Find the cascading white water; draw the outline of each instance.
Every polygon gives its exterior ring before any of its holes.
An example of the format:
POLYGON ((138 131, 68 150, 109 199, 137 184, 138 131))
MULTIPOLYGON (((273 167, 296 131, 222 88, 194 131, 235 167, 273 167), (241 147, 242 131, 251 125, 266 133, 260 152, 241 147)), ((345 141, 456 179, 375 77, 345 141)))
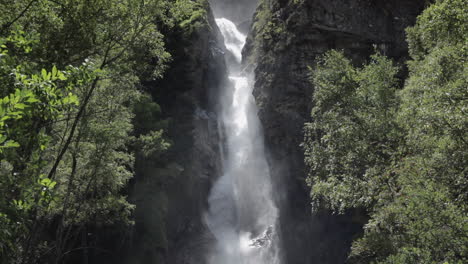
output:
POLYGON ((242 57, 242 49, 245 43, 246 36, 239 32, 234 23, 224 18, 218 18, 216 22, 224 38, 227 52, 226 56, 232 56, 236 59, 226 59, 228 66, 230 85, 226 86, 221 100, 223 109, 220 114, 220 121, 225 132, 225 142, 220 143, 225 150, 224 167, 223 174, 214 185, 209 196, 209 209, 204 220, 216 238, 217 244, 208 257, 208 264, 279 264, 277 245, 274 232, 278 212, 272 198, 272 188, 269 170, 265 156, 262 133, 255 103, 252 93, 253 86, 251 81, 250 74, 239 70, 242 57))

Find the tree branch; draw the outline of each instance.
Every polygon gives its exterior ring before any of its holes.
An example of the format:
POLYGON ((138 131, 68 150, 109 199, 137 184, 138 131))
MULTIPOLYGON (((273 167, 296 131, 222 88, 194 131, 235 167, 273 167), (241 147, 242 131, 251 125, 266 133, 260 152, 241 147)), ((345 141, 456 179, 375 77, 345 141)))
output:
POLYGON ((28 10, 32 7, 33 3, 39 1, 37 0, 31 0, 29 3, 17 17, 11 21, 3 25, 0 32, 2 33, 6 30, 23 16, 25 15, 28 10))
POLYGON ((99 81, 99 77, 95 78, 81 106, 73 123, 71 128, 70 133, 64 145, 56 159, 48 175, 48 179, 52 179, 58 167, 58 166, 67 150, 72 141, 73 137, 75 133, 79 122, 91 98, 93 93, 96 88, 99 81))

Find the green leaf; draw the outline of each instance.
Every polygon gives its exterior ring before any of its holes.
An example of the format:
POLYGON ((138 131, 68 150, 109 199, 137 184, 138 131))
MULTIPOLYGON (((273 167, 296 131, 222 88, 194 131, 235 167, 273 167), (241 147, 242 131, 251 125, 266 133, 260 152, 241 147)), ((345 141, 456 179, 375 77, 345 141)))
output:
POLYGON ((52 80, 54 80, 57 75, 57 71, 58 73, 56 66, 54 65, 52 69, 52 74, 51 72, 52 80))
POLYGON ((12 140, 9 140, 8 142, 7 140, 4 146, 5 148, 9 148, 18 147, 21 145, 19 143, 12 140))
POLYGON ((46 70, 44 69, 42 69, 41 72, 42 79, 46 81, 49 80, 49 76, 46 70))
POLYGON ((39 100, 33 97, 28 97, 28 99, 26 99, 26 102, 31 103, 39 102, 39 100))
POLYGON ((23 109, 27 106, 26 105, 22 103, 18 103, 14 105, 15 108, 19 109, 23 109))
POLYGON ((59 80, 63 81, 67 80, 67 77, 63 74, 64 73, 59 71, 57 77, 59 80))

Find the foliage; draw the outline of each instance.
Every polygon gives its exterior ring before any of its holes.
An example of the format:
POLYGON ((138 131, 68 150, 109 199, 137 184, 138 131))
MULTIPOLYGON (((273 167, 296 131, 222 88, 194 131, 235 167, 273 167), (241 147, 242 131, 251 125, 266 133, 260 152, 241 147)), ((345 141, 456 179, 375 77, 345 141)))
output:
POLYGON ((89 241, 75 242, 88 227, 118 225, 131 225, 134 206, 126 200, 125 189, 133 173, 133 165, 136 153, 157 158, 170 146, 164 138, 165 121, 161 121, 159 106, 140 90, 140 83, 162 77, 171 58, 165 48, 164 37, 158 28, 162 26, 194 28, 206 20, 206 1, 172 0, 151 1, 129 0, 102 0, 92 1, 70 0, 57 1, 43 0, 0 1, 0 72, 0 191, 4 194, 0 201, 0 259, 9 263, 63 262, 74 247, 87 248, 89 241))
POLYGON ((467 7, 464 1, 447 0, 435 2, 420 15, 415 26, 407 29, 411 58, 408 62, 409 75, 402 90, 397 89, 396 70, 388 59, 374 55, 372 62, 361 68, 354 68, 341 52, 332 51, 326 54, 314 69, 313 80, 315 88, 312 122, 305 124, 306 137, 304 142, 305 162, 310 168, 308 181, 312 189, 311 195, 315 204, 330 208, 340 213, 348 209, 360 207, 367 209, 370 219, 364 228, 364 236, 354 241, 350 259, 351 263, 466 263, 468 259, 468 232, 466 160, 468 155, 467 132, 468 120, 466 111, 468 94, 467 35, 467 7))
POLYGON ((13 54, 10 50, 20 49, 29 54, 31 41, 28 41, 23 32, 16 32, 10 36, 0 39, 2 45, 0 61, 2 92, 3 97, 0 101, 0 147, 1 167, 0 190, 4 195, 0 203, 1 226, 6 237, 1 237, 0 252, 2 256, 12 254, 16 251, 15 242, 22 239, 26 228, 28 214, 46 206, 52 200, 51 193, 57 183, 46 177, 39 167, 44 164, 40 157, 44 152, 50 139, 46 130, 48 123, 60 117, 61 113, 78 105, 78 97, 71 92, 79 85, 74 77, 89 69, 82 67, 69 67, 64 71, 59 71, 55 66, 49 71, 43 69, 36 73, 30 73, 27 66, 20 63, 21 58, 13 54))
POLYGON ((370 221, 365 227, 365 236, 354 243, 351 257, 358 263, 367 263, 371 262, 386 263, 465 263, 467 256, 467 247, 468 239, 466 235, 468 231, 466 208, 461 207, 452 197, 447 186, 427 177, 431 173, 432 167, 419 165, 425 163, 424 159, 412 158, 407 158, 404 163, 396 172, 399 176, 397 185, 401 188, 393 200, 376 209, 370 221))
POLYGON ((408 41, 410 53, 414 59, 419 60, 425 55, 431 52, 434 48, 441 47, 445 44, 448 44, 453 46, 464 45, 468 42, 468 17, 466 14, 466 2, 463 0, 437 0, 435 4, 429 6, 417 19, 416 25, 407 29, 408 41))
POLYGON ((184 28, 188 28, 187 31, 191 33, 197 29, 205 25, 207 18, 208 2, 203 0, 196 1, 182 0, 175 0, 170 9, 170 14, 174 21, 179 27, 184 28))
POLYGON ((396 84, 395 75, 398 69, 392 65, 391 61, 380 55, 374 55, 370 64, 360 69, 354 68, 341 52, 331 51, 325 55, 318 63, 313 80, 315 87, 314 99, 315 105, 311 114, 313 122, 305 124, 306 139, 304 145, 306 162, 310 167, 310 175, 308 182, 313 185, 311 194, 316 207, 323 198, 325 203, 336 211, 343 212, 347 208, 355 208, 374 204, 379 198, 377 194, 389 191, 386 182, 390 184, 392 176, 383 173, 384 168, 391 163, 390 157, 395 151, 399 129, 393 120, 397 103, 395 96, 396 84))

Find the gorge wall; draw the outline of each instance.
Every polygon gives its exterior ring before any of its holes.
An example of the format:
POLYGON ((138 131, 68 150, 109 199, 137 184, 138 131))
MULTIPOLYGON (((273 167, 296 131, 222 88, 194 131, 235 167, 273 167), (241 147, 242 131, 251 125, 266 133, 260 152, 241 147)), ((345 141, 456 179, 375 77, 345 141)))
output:
POLYGON ((405 41, 405 28, 413 24, 417 15, 423 10, 425 0, 374 0, 331 1, 317 0, 263 0, 256 12, 253 27, 244 52, 244 57, 251 57, 246 63, 255 69, 256 80, 254 92, 260 111, 259 115, 264 127, 266 144, 270 154, 269 161, 274 179, 280 194, 277 202, 280 206, 280 227, 286 264, 325 263, 344 263, 353 238, 360 233, 365 216, 358 212, 349 212, 345 215, 336 216, 325 210, 312 215, 309 199, 309 189, 305 182, 307 172, 303 162, 303 152, 300 146, 303 139, 303 123, 309 120, 312 101, 313 88, 309 80, 310 74, 309 66, 313 67, 314 62, 319 55, 330 49, 341 49, 358 64, 366 60, 375 48, 399 62, 407 56, 407 45, 405 41))
MULTIPOLYGON (((264 132, 268 158, 276 192, 276 202, 280 207, 280 220, 279 227, 285 264, 331 263, 338 264, 345 263, 352 239, 360 233, 365 216, 358 212, 349 212, 341 217, 324 210, 312 215, 310 204, 309 189, 305 183, 307 172, 303 162, 303 154, 300 144, 303 138, 303 123, 309 120, 313 88, 309 81, 310 73, 309 66, 313 66, 317 56, 332 48, 342 49, 357 63, 365 61, 375 48, 398 61, 408 56, 404 29, 413 23, 424 6, 424 0, 374 0, 331 1, 319 0, 261 0, 256 12, 244 52, 244 66, 254 68, 256 80, 254 91, 264 132)), ((168 120, 168 136, 174 144, 161 161, 137 160, 137 174, 130 197, 132 202, 136 204, 136 227, 132 235, 131 256, 127 263, 205 264, 204 254, 213 243, 213 238, 201 219, 207 208, 207 199, 211 186, 220 173, 219 134, 216 113, 219 106, 217 100, 219 89, 226 80, 226 70, 223 41, 207 2, 199 0, 206 8, 207 12, 201 27, 197 27, 190 33, 172 30, 165 32, 168 51, 172 54, 173 59, 163 79, 143 84, 161 105, 162 116, 168 120)), ((212 0, 211 8, 235 21, 240 29, 247 33, 252 21, 244 11, 257 3, 247 0, 240 1, 212 0)))
POLYGON ((144 87, 149 90, 155 100, 161 107, 161 115, 166 121, 167 136, 173 146, 157 161, 137 158, 136 167, 137 173, 130 196, 131 201, 136 204, 135 221, 135 229, 132 233, 132 245, 128 253, 127 263, 152 263, 163 264, 192 263, 203 263, 206 248, 212 240, 202 221, 202 214, 206 211, 208 195, 215 176, 219 174, 220 167, 219 138, 216 113, 218 92, 226 78, 226 70, 222 37, 216 25, 207 1, 199 0, 203 14, 195 26, 183 29, 179 28, 166 29, 165 36, 166 47, 172 56, 172 60, 162 80, 144 83, 144 87))

